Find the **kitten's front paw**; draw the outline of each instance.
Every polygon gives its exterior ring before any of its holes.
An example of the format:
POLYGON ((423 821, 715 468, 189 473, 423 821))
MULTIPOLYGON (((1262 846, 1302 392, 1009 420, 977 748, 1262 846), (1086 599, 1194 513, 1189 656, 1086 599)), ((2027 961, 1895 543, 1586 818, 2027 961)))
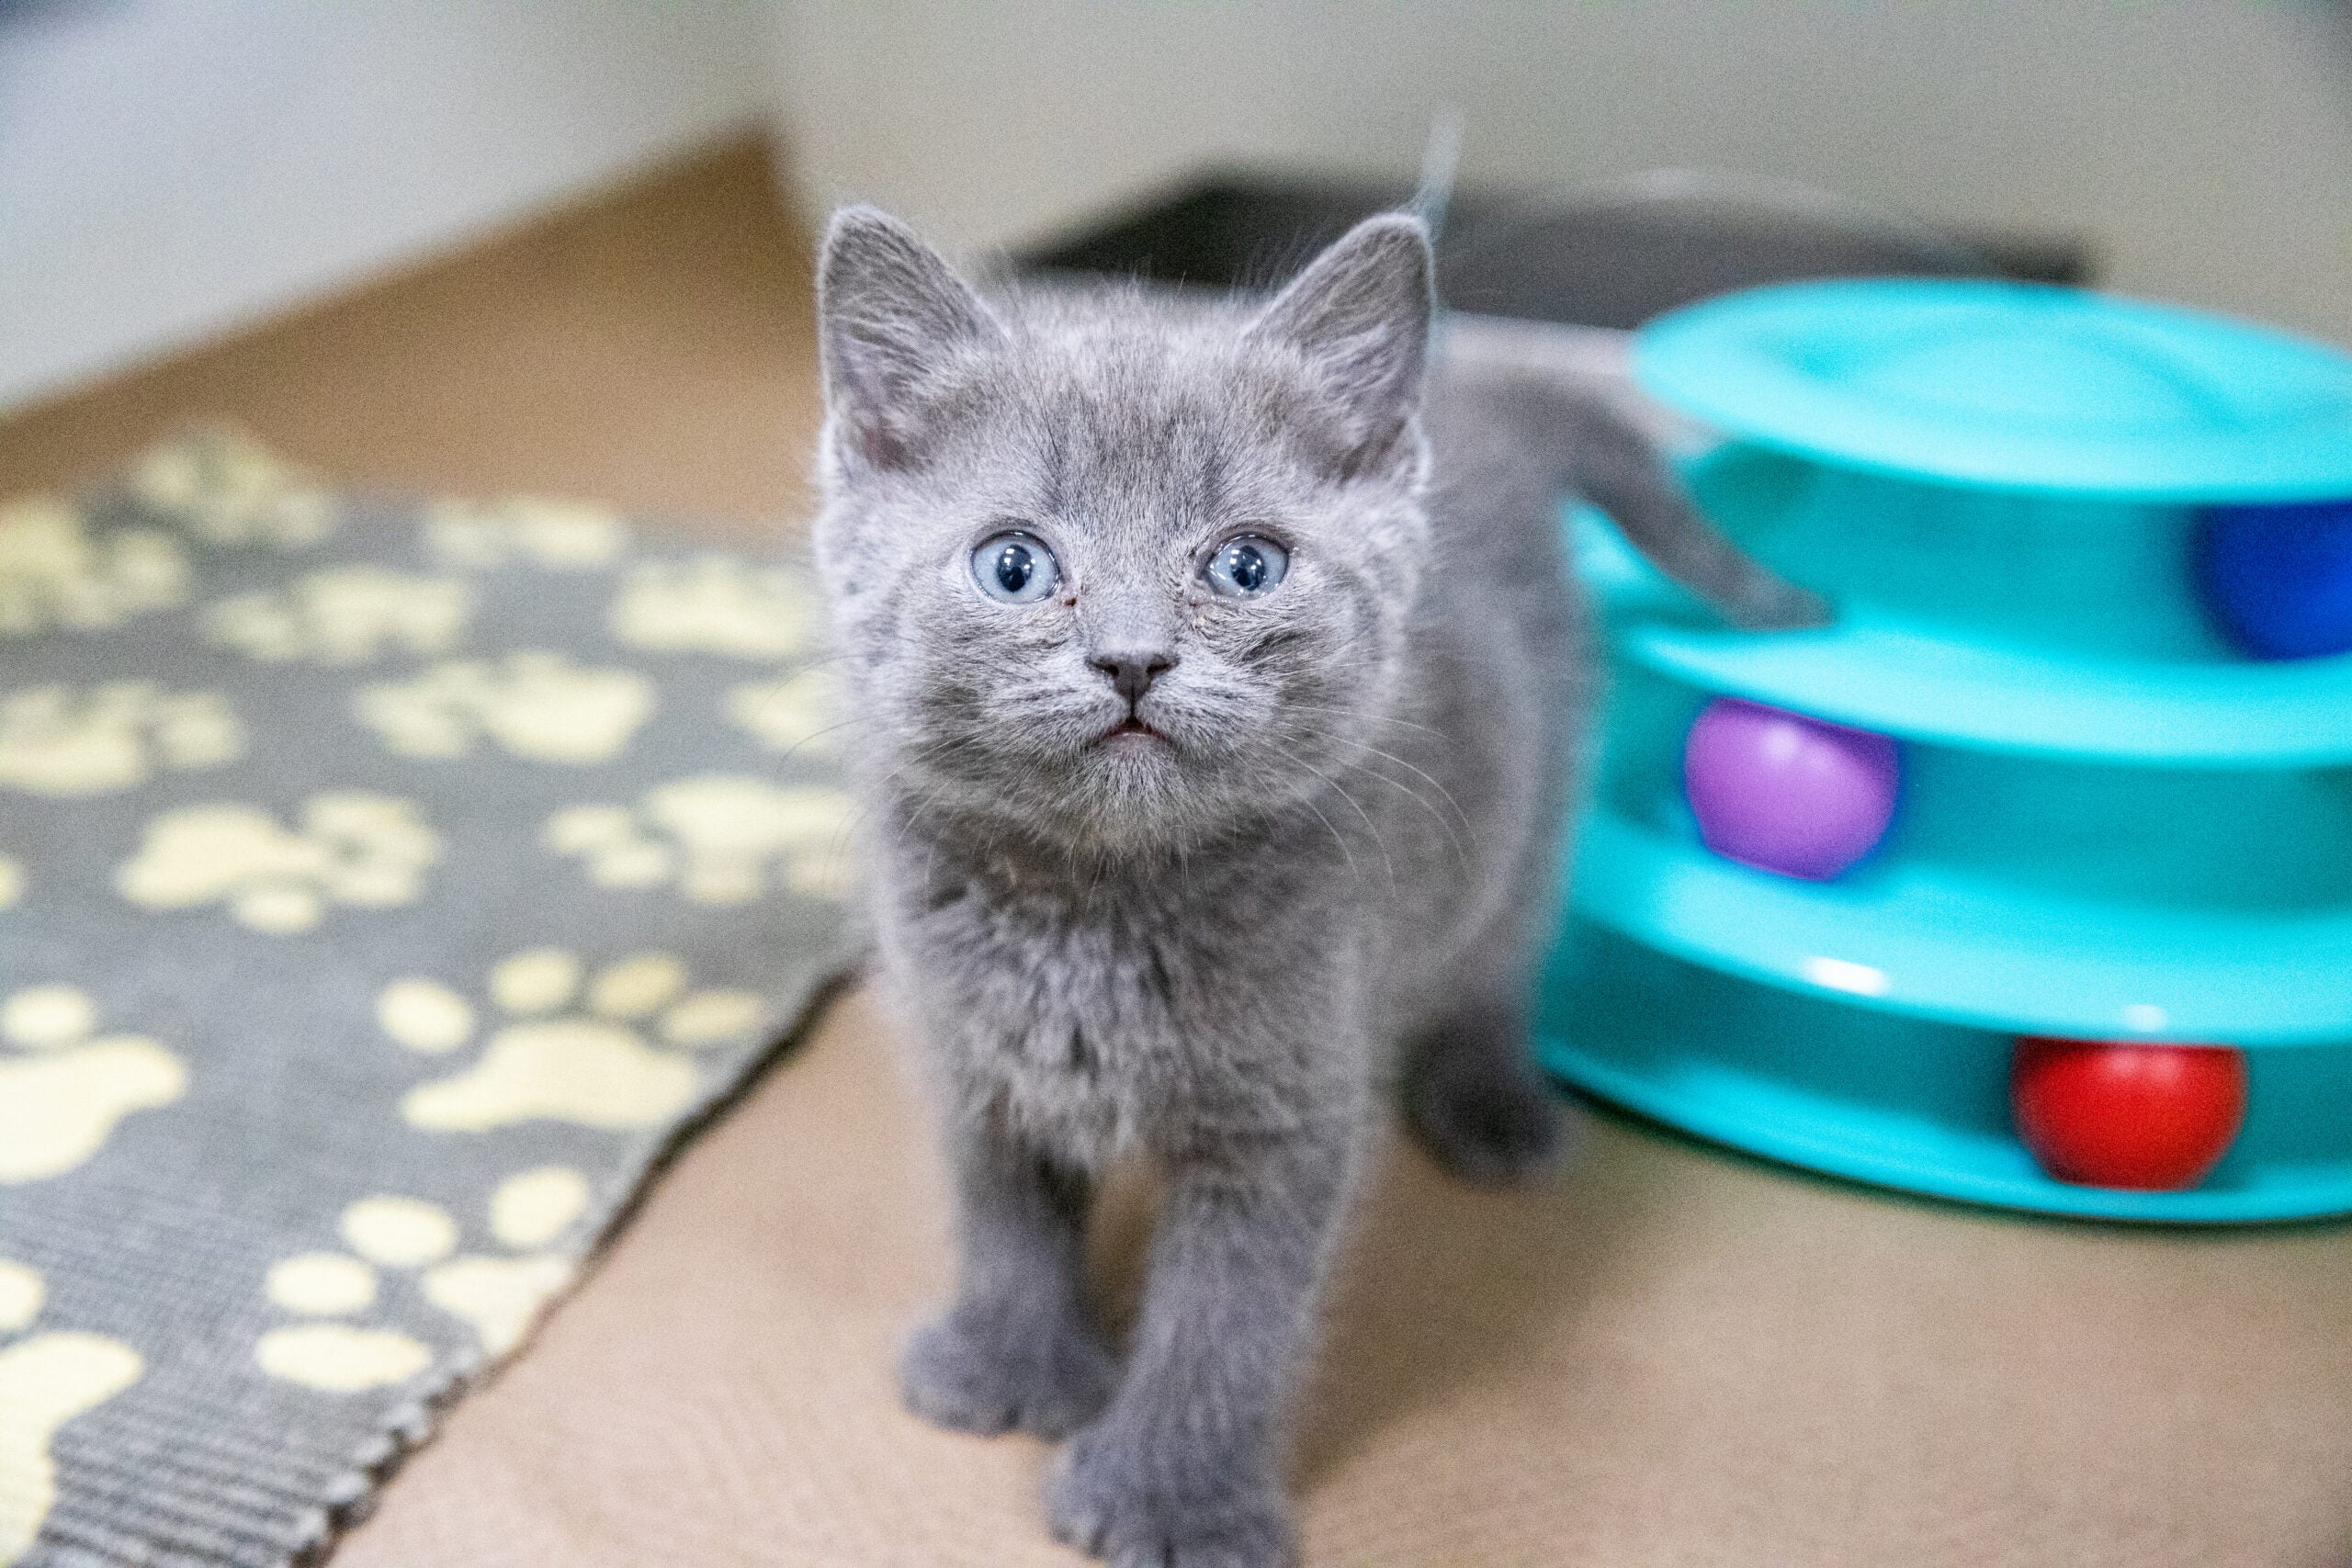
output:
POLYGON ((1151 1443, 1105 1423, 1082 1433, 1063 1450, 1048 1483, 1046 1503, 1052 1532, 1065 1544, 1104 1559, 1114 1568, 1289 1568, 1297 1562, 1296 1540, 1289 1507, 1273 1475, 1262 1467, 1217 1461, 1210 1456, 1156 1451, 1151 1443))
POLYGON ((1010 1310, 975 1309, 959 1305, 914 1332, 902 1354, 899 1376, 903 1402, 911 1412, 943 1427, 992 1436, 1016 1427, 1049 1440, 1063 1438, 1096 1417, 1114 1393, 1119 1371, 1114 1358, 1090 1326, 1010 1310))
POLYGON ((1531 1179, 1559 1165, 1565 1142, 1563 1109, 1557 1097, 1532 1072, 1450 1072, 1442 1066, 1407 1082, 1404 1098, 1408 1120, 1419 1142, 1440 1165, 1460 1179, 1477 1185, 1501 1185, 1531 1179))

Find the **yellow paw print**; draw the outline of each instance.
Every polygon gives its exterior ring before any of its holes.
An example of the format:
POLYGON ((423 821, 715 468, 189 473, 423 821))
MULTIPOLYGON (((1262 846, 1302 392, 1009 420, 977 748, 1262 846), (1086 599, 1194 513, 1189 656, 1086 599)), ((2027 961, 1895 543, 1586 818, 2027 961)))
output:
POLYGON ((555 652, 514 652, 499 660, 463 660, 439 664, 413 680, 368 685, 354 697, 356 716, 399 754, 429 758, 467 756, 478 738, 487 736, 512 754, 535 761, 577 764, 606 761, 621 751, 655 708, 653 682, 629 670, 584 668, 555 652))
POLYGON ((811 897, 840 897, 847 891, 852 871, 849 830, 855 807, 845 792, 823 786, 779 787, 753 778, 711 773, 663 784, 649 792, 639 806, 588 805, 570 807, 548 818, 542 841, 557 853, 581 857, 593 882, 609 888, 672 886, 690 901, 718 905, 748 903, 780 885, 811 897))
POLYGON ((514 497, 486 502, 445 500, 428 510, 424 529, 427 550, 443 565, 466 569, 491 569, 516 560, 556 570, 587 570, 611 566, 627 550, 629 536, 626 521, 610 510, 594 505, 535 497, 514 497))
POLYGON ((264 1290, 274 1305, 304 1320, 264 1333, 255 1345, 255 1362, 270 1376, 328 1392, 354 1392, 403 1382, 429 1367, 434 1355, 426 1343, 401 1330, 347 1322, 377 1304, 383 1269, 419 1270, 418 1288, 428 1303, 472 1326, 483 1357, 496 1359, 514 1348, 574 1270, 570 1258, 546 1249, 576 1223, 591 1196, 587 1178, 572 1168, 550 1166, 510 1176, 492 1194, 489 1215, 491 1234, 510 1254, 456 1255, 460 1229, 446 1208, 416 1198, 383 1194, 360 1200, 343 1211, 338 1232, 350 1252, 313 1251, 281 1259, 268 1270, 264 1290))
POLYGON ((80 691, 62 685, 45 685, 0 694, 0 784, 48 796, 79 796, 128 788, 142 784, 162 769, 192 770, 226 764, 243 755, 246 737, 237 716, 221 696, 209 693, 170 694, 147 682, 116 682, 80 691))
POLYGON ((251 929, 274 934, 297 934, 317 927, 332 905, 381 908, 413 902, 421 894, 425 873, 441 856, 441 840, 410 800, 345 791, 313 795, 301 808, 300 827, 291 830, 265 810, 240 804, 202 805, 165 812, 148 824, 140 852, 118 871, 116 886, 124 897, 148 909, 177 909, 222 901, 233 919, 251 929))
POLYGON ((619 641, 642 649, 672 652, 699 652, 749 660, 789 658, 808 642, 818 622, 818 606, 807 583, 798 574, 778 568, 760 568, 724 555, 703 555, 681 562, 646 561, 630 568, 610 611, 610 630, 619 641))
POLYGON ((355 666, 392 651, 435 657, 455 649, 474 606, 473 589, 465 580, 408 573, 373 566, 355 566, 311 572, 285 588, 237 595, 209 606, 204 616, 205 634, 211 642, 239 649, 255 660, 277 663, 304 661, 331 666, 355 666))
POLYGON ((109 626, 142 613, 173 607, 186 601, 190 568, 181 544, 168 534, 153 528, 123 528, 95 536, 75 505, 57 497, 38 496, 0 504, 0 637, 29 635, 53 626, 84 631, 109 626))
MULTIPOLYGON (((16 1563, 29 1551, 56 1498, 56 1473, 51 1450, 54 1435, 65 1423, 125 1391, 142 1374, 143 1359, 132 1348, 102 1335, 52 1330, 18 1338, 0 1348, 0 1564, 16 1563)), ((36 1321, 44 1304, 45 1282, 36 1269, 0 1258, 0 1337, 20 1335, 36 1321)))
POLYGON ((305 473, 234 432, 213 431, 151 454, 132 470, 131 491, 153 508, 168 513, 197 536, 218 545, 264 544, 286 549, 313 545, 331 532, 336 521, 335 499, 305 473))
MULTIPOLYGON (((401 1101, 401 1113, 413 1125, 432 1131, 481 1131, 535 1120, 552 1120, 606 1130, 657 1125, 690 1108, 698 1088, 692 1049, 745 1038, 770 1021, 766 1002, 752 992, 690 989, 685 966, 672 954, 650 953, 618 960, 585 981, 579 958, 553 948, 518 953, 500 963, 489 975, 489 998, 502 1021, 491 1031, 474 1065, 459 1073, 418 1086, 401 1101)), ((456 1051, 475 1038, 477 1010, 466 998, 435 979, 412 977, 393 981, 378 996, 377 1017, 387 1036, 409 1049, 428 1055, 456 1051)))
POLYGON ((781 753, 828 756, 837 751, 836 739, 842 728, 835 679, 824 669, 811 669, 775 681, 737 685, 726 694, 726 713, 731 724, 754 737, 768 750, 781 753))
POLYGON ((53 1178, 84 1163, 98 1151, 121 1120, 133 1111, 167 1105, 182 1096, 188 1079, 181 1059, 150 1038, 127 1033, 95 1037, 99 1014, 94 998, 72 986, 51 984, 23 987, 0 999, 0 1041, 14 1049, 0 1055, 0 1185, 53 1178))

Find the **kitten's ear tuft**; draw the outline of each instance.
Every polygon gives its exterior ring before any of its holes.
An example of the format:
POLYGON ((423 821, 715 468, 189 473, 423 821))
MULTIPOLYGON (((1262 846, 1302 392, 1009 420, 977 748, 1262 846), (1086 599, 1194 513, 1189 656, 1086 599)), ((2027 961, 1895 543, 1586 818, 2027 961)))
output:
POLYGON ((1307 358, 1342 417, 1351 447, 1347 463, 1351 470, 1374 467, 1400 449, 1399 440, 1419 408, 1433 304, 1433 265, 1427 233, 1419 218, 1393 212, 1363 220, 1322 253, 1287 286, 1250 329, 1251 337, 1289 345, 1307 358))
POLYGON ((819 264, 818 301, 821 363, 829 411, 842 457, 881 468, 905 467, 920 457, 925 382, 956 359, 1003 343, 1004 331, 979 298, 941 255, 901 222, 871 207, 850 207, 836 212, 827 230, 819 264))

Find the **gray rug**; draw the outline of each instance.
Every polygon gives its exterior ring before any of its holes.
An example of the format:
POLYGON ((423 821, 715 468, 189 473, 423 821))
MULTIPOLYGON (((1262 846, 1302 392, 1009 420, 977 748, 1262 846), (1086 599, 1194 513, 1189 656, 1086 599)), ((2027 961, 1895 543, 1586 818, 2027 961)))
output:
POLYGON ((107 493, 0 504, 0 1564, 279 1564, 318 1557, 448 1398, 521 1343, 680 1133, 740 1084, 853 957, 843 913, 850 812, 829 759, 816 602, 798 565, 653 546, 603 510, 539 501, 390 505, 334 496, 244 441, 215 434, 154 451, 107 493))

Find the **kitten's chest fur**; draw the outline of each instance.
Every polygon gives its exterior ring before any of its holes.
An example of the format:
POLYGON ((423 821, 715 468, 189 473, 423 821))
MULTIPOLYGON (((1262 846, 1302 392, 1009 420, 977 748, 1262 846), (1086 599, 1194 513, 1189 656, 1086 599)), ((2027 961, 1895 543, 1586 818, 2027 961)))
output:
POLYGON ((1287 1125, 1345 1095, 1363 1064, 1333 1059, 1332 1042, 1362 1032, 1332 1029, 1335 1009, 1362 1006, 1365 919, 1339 898, 1316 851, 1256 853, 1249 844, 1181 860, 1088 866, 907 844, 886 882, 891 917, 882 922, 892 969, 910 976, 928 1045, 958 1083, 958 1099, 1080 1163, 1093 1165, 1138 1142, 1165 1150, 1287 1125))

